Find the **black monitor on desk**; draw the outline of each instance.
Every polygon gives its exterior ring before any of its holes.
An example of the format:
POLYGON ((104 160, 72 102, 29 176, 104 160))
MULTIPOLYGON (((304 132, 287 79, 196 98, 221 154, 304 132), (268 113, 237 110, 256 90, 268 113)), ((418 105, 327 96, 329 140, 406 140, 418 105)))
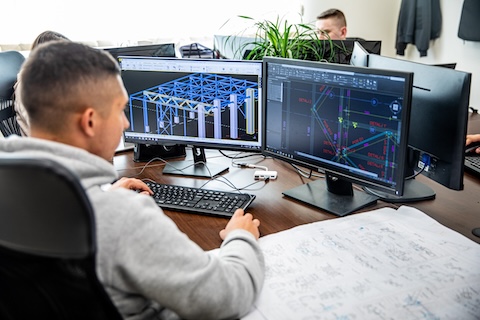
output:
MULTIPOLYGON (((463 190, 465 140, 467 131, 469 99, 470 95, 471 73, 435 66, 372 54, 368 59, 368 66, 372 68, 380 68, 392 70, 400 70, 414 73, 412 97, 412 108, 408 143, 409 147, 410 169, 407 175, 411 176, 419 172, 446 187, 455 190, 463 190)), ((434 198, 435 194, 431 189, 417 182, 413 179, 409 179, 408 193, 401 197, 391 197, 386 194, 384 200, 394 202, 403 202, 423 200, 434 198)))
POLYGON ((130 46, 120 47, 104 48, 104 50, 108 52, 116 59, 120 56, 135 56, 158 57, 176 57, 175 47, 175 43, 164 43, 160 44, 144 45, 130 46))
POLYGON ((194 161, 180 162, 169 162, 164 169, 163 173, 210 177, 227 170, 228 166, 216 166, 214 161, 206 161, 203 149, 210 148, 224 150, 236 150, 261 153, 262 115, 262 61, 240 61, 217 59, 177 59, 146 57, 119 57, 123 80, 129 96, 129 101, 126 111, 131 126, 125 131, 125 141, 139 144, 158 145, 180 144, 193 146, 194 161))
MULTIPOLYGON (((322 45, 315 45, 319 48, 317 50, 326 58, 328 62, 344 64, 349 64, 355 47, 355 43, 359 43, 365 51, 371 54, 381 54, 381 41, 373 40, 365 40, 356 38, 358 39, 334 40, 321 40, 322 45)), ((311 60, 315 61, 314 57, 307 57, 307 60, 311 60)))
POLYGON ((356 41, 355 40, 353 47, 351 57, 349 63, 351 65, 355 66, 368 67, 368 60, 370 53, 364 48, 360 42, 356 41))
POLYGON ((376 202, 377 198, 364 192, 353 189, 352 183, 370 187, 397 195, 403 194, 411 93, 413 77, 412 73, 364 68, 347 65, 265 57, 264 63, 264 140, 262 152, 266 155, 321 172, 325 172, 325 180, 318 180, 284 192, 287 196, 317 207, 340 216, 348 214, 376 202))

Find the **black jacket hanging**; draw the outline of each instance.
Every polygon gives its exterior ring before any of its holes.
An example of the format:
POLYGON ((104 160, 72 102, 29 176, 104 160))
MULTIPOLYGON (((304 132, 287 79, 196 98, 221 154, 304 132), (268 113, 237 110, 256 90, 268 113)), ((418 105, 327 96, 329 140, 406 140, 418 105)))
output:
POLYGON ((409 44, 415 44, 421 56, 426 56, 430 40, 436 39, 440 36, 442 21, 442 17, 439 0, 402 0, 397 27, 396 48, 398 55, 404 55, 405 48, 409 44))
POLYGON ((480 41, 480 0, 465 0, 463 4, 458 33, 458 37, 465 40, 476 41, 480 41))

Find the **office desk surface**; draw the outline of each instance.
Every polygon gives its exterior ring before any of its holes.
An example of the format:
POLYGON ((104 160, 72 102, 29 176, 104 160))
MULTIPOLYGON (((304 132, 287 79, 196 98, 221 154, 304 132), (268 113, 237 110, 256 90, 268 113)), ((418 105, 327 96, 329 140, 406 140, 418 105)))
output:
MULTIPOLYGON (((282 161, 271 159, 263 159, 259 156, 250 158, 242 159, 242 162, 252 163, 267 167, 278 172, 278 179, 254 184, 244 191, 256 195, 256 199, 247 210, 261 221, 260 231, 262 235, 272 234, 299 225, 317 221, 336 218, 336 216, 285 197, 281 192, 313 180, 301 177, 292 166, 282 161)), ((407 205, 417 208, 444 225, 479 243, 480 239, 471 233, 472 229, 480 226, 480 180, 465 172, 464 183, 464 190, 460 191, 451 190, 423 176, 415 178, 432 188, 436 193, 436 199, 427 201, 408 203, 407 205)), ((224 218, 176 212, 165 210, 166 214, 174 220, 180 229, 205 250, 216 248, 220 246, 221 240, 218 233, 226 224, 228 219, 224 218)), ((151 179, 163 183, 199 187, 209 180, 205 178, 195 178, 172 175, 163 175, 162 171, 164 164, 160 161, 151 162, 145 169, 145 162, 134 162, 132 151, 116 155, 113 162, 119 174, 123 176, 151 179)), ((242 188, 254 182, 253 176, 255 169, 234 167, 229 158, 222 156, 217 150, 207 150, 207 162, 215 162, 228 164, 230 169, 217 181, 211 181, 204 188, 211 189, 232 190, 224 183, 226 178, 238 188, 242 188)), ((469 121, 469 133, 480 132, 480 115, 472 114, 469 121)), ((375 205, 364 209, 363 211, 384 207, 398 207, 402 204, 391 204, 380 201, 375 205)), ((235 152, 224 152, 228 154, 238 154, 235 152)))

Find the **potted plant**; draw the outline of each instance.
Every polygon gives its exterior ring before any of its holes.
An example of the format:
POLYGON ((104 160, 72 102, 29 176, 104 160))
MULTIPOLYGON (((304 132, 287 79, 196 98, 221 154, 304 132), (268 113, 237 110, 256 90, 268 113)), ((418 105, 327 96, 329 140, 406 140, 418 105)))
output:
POLYGON ((255 20, 254 18, 246 16, 237 16, 241 19, 248 20, 252 25, 248 28, 236 34, 227 37, 224 46, 230 45, 230 49, 240 52, 243 59, 250 60, 260 60, 265 56, 270 56, 306 60, 333 62, 337 62, 338 52, 349 53, 347 49, 342 42, 333 41, 326 35, 327 40, 320 40, 316 29, 308 24, 300 23, 290 23, 286 20, 277 17, 274 21, 266 20, 255 20), (248 41, 244 41, 242 44, 238 45, 237 37, 243 37, 246 33, 254 36, 247 37, 248 41), (253 29, 253 33, 249 31, 253 29))

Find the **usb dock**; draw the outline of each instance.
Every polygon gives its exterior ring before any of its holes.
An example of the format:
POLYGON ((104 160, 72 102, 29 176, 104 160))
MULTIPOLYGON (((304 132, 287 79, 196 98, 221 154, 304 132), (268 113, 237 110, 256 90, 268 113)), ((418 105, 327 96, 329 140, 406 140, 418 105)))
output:
POLYGON ((254 175, 254 179, 257 180, 277 179, 277 171, 262 171, 258 170, 260 171, 255 171, 254 175))

